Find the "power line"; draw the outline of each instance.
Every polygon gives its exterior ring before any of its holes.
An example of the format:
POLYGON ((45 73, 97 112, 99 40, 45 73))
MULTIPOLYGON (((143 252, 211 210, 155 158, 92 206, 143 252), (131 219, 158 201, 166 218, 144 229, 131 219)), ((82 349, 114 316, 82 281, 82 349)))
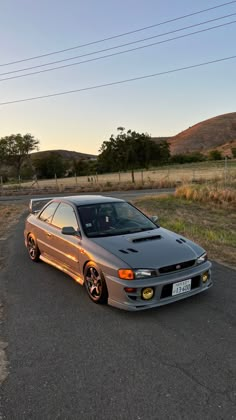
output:
POLYGON ((230 17, 236 15, 236 13, 233 13, 226 15, 194 24, 177 29, 163 33, 138 40, 126 43, 96 51, 79 55, 72 57, 55 61, 29 67, 19 69, 2 73, 0 73, 0 76, 11 74, 34 69, 43 67, 68 61, 93 55, 112 50, 124 47, 142 42, 157 38, 182 31, 188 29, 199 26, 216 21, 230 17))
POLYGON ((215 6, 191 13, 174 18, 141 28, 131 31, 126 32, 116 35, 108 37, 94 41, 64 49, 59 50, 48 53, 30 57, 27 58, 0 64, 0 67, 19 63, 36 59, 58 54, 80 48, 93 45, 114 39, 122 37, 149 29, 179 20, 199 14, 219 8, 230 5, 231 4, 236 3, 236 0, 228 2, 215 6))
POLYGON ((48 69, 41 70, 34 72, 24 74, 20 75, 12 76, 5 78, 0 79, 0 82, 4 81, 9 80, 25 77, 32 75, 48 72, 60 69, 74 66, 90 62, 96 61, 107 58, 135 51, 156 45, 161 44, 175 40, 183 38, 200 33, 212 30, 217 28, 226 26, 231 24, 236 23, 236 21, 232 21, 226 23, 197 31, 171 38, 146 45, 137 47, 123 51, 102 56, 82 61, 74 63, 64 65, 48 69))
POLYGON ((78 89, 56 93, 45 95, 33 97, 10 101, 0 103, 0 106, 8 105, 16 103, 25 102, 42 99, 65 95, 84 91, 93 90, 105 87, 136 81, 145 79, 159 76, 181 71, 195 68, 228 60, 235 59, 236 55, 227 57, 210 61, 192 65, 179 68, 152 74, 132 78, 114 82, 106 83, 78 89))

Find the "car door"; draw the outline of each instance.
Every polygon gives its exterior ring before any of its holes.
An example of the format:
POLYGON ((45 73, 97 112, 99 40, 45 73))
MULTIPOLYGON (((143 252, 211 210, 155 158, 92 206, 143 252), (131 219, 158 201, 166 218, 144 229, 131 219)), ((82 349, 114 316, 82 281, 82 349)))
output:
POLYGON ((51 256, 52 252, 52 234, 51 221, 57 207, 58 207, 59 203, 55 201, 56 202, 52 202, 41 212, 37 218, 37 223, 35 224, 34 231, 36 238, 40 251, 41 255, 46 257, 51 256))
POLYGON ((73 273, 80 274, 79 254, 80 254, 79 250, 80 240, 79 234, 74 236, 72 235, 66 235, 62 234, 61 229, 64 227, 72 227, 79 232, 79 228, 77 216, 73 206, 67 203, 61 202, 57 208, 53 216, 51 223, 51 242, 52 248, 51 250, 53 258, 58 262, 60 266, 64 267, 73 273))

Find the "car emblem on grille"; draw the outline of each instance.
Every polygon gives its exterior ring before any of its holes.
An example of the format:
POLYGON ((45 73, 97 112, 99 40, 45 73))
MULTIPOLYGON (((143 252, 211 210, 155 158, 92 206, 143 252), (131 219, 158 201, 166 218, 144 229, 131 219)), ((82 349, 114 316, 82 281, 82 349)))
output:
POLYGON ((177 265, 176 266, 176 270, 180 269, 181 267, 181 265, 179 264, 177 265))

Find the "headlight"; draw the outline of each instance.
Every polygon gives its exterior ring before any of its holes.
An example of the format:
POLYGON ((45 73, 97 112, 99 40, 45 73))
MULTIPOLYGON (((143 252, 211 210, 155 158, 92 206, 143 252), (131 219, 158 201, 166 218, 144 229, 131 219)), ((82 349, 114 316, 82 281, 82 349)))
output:
POLYGON ((155 270, 143 269, 136 269, 138 270, 134 270, 135 278, 138 279, 148 278, 157 276, 157 274, 155 270))
POLYGON ((197 264, 201 264, 207 261, 208 258, 207 253, 202 254, 200 257, 197 258, 197 264))
POLYGON ((118 271, 118 275, 120 279, 127 280, 141 279, 155 277, 157 276, 157 274, 155 270, 147 269, 138 269, 134 270, 130 269, 119 269, 118 271))

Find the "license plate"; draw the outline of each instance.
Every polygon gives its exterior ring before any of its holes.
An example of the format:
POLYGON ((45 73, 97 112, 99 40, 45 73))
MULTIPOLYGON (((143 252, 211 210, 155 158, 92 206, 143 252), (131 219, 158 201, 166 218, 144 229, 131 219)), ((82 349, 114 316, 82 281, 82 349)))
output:
POLYGON ((174 282, 172 289, 172 296, 173 296, 188 292, 191 290, 191 279, 188 279, 181 282, 175 283, 174 282))

